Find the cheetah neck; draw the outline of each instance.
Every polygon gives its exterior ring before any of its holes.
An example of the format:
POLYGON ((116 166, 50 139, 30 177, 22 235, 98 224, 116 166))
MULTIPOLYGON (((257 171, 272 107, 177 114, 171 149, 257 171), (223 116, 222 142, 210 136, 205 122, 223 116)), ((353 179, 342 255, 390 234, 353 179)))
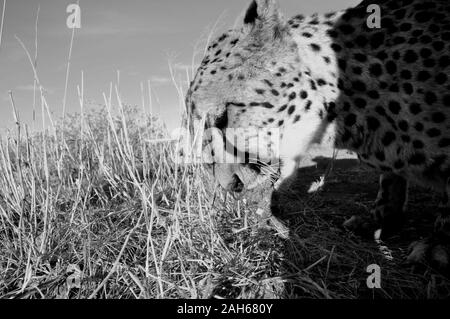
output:
MULTIPOLYGON (((335 54, 331 47, 332 40, 326 33, 332 26, 321 26, 311 25, 309 22, 320 18, 316 15, 309 17, 297 28, 292 29, 293 36, 298 48, 298 52, 300 59, 298 70, 299 74, 302 74, 301 81, 301 87, 307 87, 313 103, 310 110, 320 117, 320 124, 311 141, 312 144, 321 144, 326 137, 327 143, 340 144, 336 139, 336 128, 334 119, 336 118, 336 102, 339 96, 338 82, 337 75, 339 71, 338 64, 335 54)), ((336 12, 333 16, 337 19, 343 12, 336 12)))
MULTIPOLYGON (((304 73, 303 85, 308 87, 308 82, 315 83, 311 88, 315 103, 316 111, 321 116, 322 123, 313 141, 315 143, 321 143, 324 137, 331 139, 336 148, 355 151, 360 148, 364 137, 360 126, 346 127, 343 123, 348 111, 345 101, 350 100, 353 104, 356 95, 350 98, 348 92, 352 86, 354 78, 348 71, 351 63, 350 59, 356 54, 367 57, 367 61, 374 61, 373 53, 357 45, 353 47, 348 43, 355 40, 351 38, 336 35, 343 17, 348 20, 347 16, 351 16, 351 22, 355 29, 362 29, 365 22, 364 18, 354 14, 354 10, 360 10, 356 7, 323 15, 314 15, 304 18, 300 16, 289 21, 292 33, 297 44, 300 60, 299 71, 304 73), (345 47, 341 42, 345 42, 345 47), (348 139, 349 135, 353 138, 348 139)), ((378 86, 379 79, 373 77, 368 74, 359 75, 367 88, 378 86)), ((356 63, 353 67, 361 67, 356 63)))

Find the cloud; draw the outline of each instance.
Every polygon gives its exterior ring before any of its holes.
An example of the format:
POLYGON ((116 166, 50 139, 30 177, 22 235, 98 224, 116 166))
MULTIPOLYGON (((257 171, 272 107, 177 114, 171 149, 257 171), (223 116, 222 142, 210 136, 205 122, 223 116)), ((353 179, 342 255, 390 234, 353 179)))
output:
POLYGON ((130 27, 119 27, 113 26, 115 27, 107 26, 85 26, 77 30, 77 36, 113 36, 134 35, 139 34, 146 33, 145 29, 136 28, 130 27))
MULTIPOLYGON (((18 91, 34 91, 34 85, 28 84, 30 85, 21 85, 16 87, 15 90, 18 91)), ((45 93, 53 94, 54 92, 54 90, 53 89, 43 88, 43 89, 45 93)), ((36 88, 37 92, 39 89, 37 86, 36 88)))
MULTIPOLYGON (((171 34, 179 33, 182 29, 175 27, 167 27, 162 25, 160 26, 149 23, 148 20, 139 19, 129 16, 124 16, 121 12, 103 11, 98 11, 94 21, 92 18, 82 19, 81 28, 74 30, 77 37, 128 36, 133 36, 171 34)), ((47 34, 52 36, 71 35, 72 30, 64 27, 50 30, 47 30, 47 34)))
POLYGON ((190 71, 192 69, 192 65, 191 64, 183 63, 175 63, 173 66, 174 70, 177 70, 185 72, 186 70, 190 71))
POLYGON ((172 79, 168 77, 160 76, 152 76, 150 80, 152 84, 160 85, 163 84, 167 84, 172 83, 172 79))
POLYGON ((4 55, 5 58, 8 62, 13 63, 18 62, 26 59, 26 53, 16 40, 9 40, 11 41, 6 41, 2 42, 2 50, 4 50, 4 55))

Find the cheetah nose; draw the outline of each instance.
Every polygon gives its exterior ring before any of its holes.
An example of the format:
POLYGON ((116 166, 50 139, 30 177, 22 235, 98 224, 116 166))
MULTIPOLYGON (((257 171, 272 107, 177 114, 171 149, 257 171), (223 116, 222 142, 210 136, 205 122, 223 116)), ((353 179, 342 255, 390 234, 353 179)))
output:
POLYGON ((232 176, 232 180, 228 188, 229 188, 230 191, 237 193, 241 193, 244 189, 244 184, 237 174, 235 174, 232 176))
POLYGON ((238 193, 242 192, 244 190, 245 186, 244 180, 239 176, 238 169, 238 165, 232 164, 215 164, 213 168, 213 172, 215 180, 219 183, 222 188, 228 191, 238 193))

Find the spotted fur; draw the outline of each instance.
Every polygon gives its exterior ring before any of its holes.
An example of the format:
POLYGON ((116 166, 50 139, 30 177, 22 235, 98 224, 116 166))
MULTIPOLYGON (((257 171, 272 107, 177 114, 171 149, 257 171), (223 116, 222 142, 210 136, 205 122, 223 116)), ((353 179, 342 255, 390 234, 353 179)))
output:
MULTIPOLYGON (((281 15, 274 0, 254 0, 247 11, 242 28, 228 31, 211 44, 187 95, 187 103, 193 120, 207 114, 207 126, 222 129, 236 127, 281 128, 281 180, 293 174, 298 163, 312 144, 320 142, 327 130, 331 130, 336 148, 351 150, 357 153, 362 161, 383 173, 375 213, 383 228, 388 228, 404 210, 408 180, 427 186, 433 186, 447 198, 450 166, 450 3, 446 0, 369 0, 347 10, 320 15, 296 16, 287 21, 281 15), (381 28, 368 28, 367 21, 369 14, 366 8, 371 4, 378 4, 381 9, 381 28)), ((221 183, 227 187, 231 179, 224 179, 221 183)))

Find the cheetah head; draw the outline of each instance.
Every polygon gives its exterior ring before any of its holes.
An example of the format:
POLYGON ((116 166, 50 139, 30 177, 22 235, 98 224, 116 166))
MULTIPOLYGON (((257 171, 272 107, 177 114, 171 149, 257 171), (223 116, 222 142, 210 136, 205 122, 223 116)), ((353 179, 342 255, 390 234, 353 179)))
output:
POLYGON ((189 127, 194 136, 199 136, 198 132, 203 130, 211 132, 201 137, 203 146, 209 144, 210 148, 203 148, 214 159, 210 162, 215 179, 227 190, 238 192, 253 182, 257 176, 261 176, 261 163, 274 163, 277 159, 276 140, 278 131, 283 125, 283 119, 279 115, 280 111, 291 112, 289 101, 295 97, 286 95, 283 88, 290 89, 292 80, 296 78, 295 71, 300 59, 297 45, 289 29, 287 22, 279 12, 277 4, 274 0, 254 0, 249 6, 241 27, 230 31, 217 38, 209 47, 186 96, 186 102, 189 127), (236 146, 236 139, 243 136, 247 139, 247 149, 243 150, 236 146), (227 160, 218 160, 216 155, 225 147, 227 160), (234 135, 229 139, 226 132, 234 128, 234 135), (229 162, 230 157, 239 160, 229 162), (228 149, 225 145, 233 145, 228 149))

